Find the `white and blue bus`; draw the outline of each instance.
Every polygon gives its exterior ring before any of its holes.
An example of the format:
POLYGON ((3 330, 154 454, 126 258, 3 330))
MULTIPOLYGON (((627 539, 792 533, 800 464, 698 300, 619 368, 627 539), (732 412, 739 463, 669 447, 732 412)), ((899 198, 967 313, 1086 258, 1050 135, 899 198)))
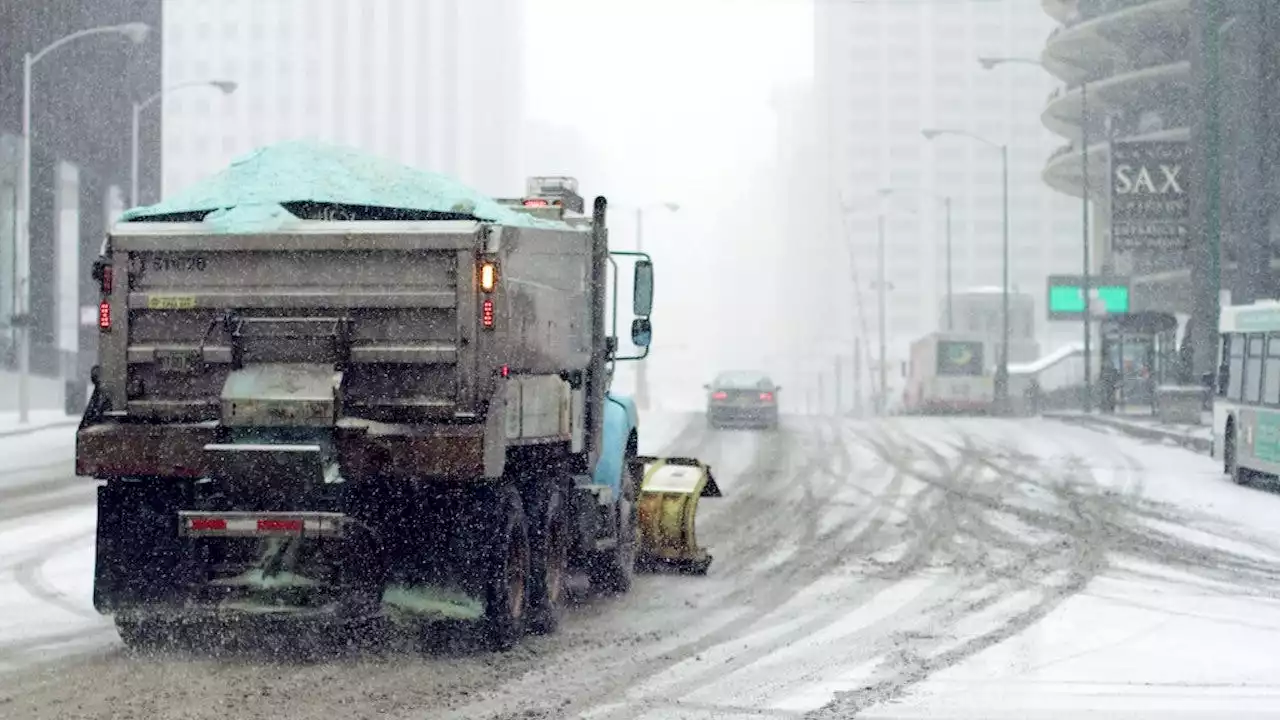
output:
POLYGON ((1220 349, 1214 404, 1214 457, 1222 461, 1224 469, 1236 483, 1245 483, 1256 476, 1280 476, 1280 301, 1269 300, 1247 305, 1230 306, 1222 308, 1219 321, 1220 349))

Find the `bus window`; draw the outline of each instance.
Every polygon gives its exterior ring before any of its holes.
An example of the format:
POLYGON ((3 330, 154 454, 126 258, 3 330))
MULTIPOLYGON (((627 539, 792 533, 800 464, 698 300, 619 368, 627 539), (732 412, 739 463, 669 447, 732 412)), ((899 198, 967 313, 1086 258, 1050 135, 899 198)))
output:
POLYGON ((1251 334, 1249 338, 1245 363, 1243 398, 1245 403, 1258 403, 1260 400, 1265 337, 1258 334, 1251 334))
POLYGON ((982 342, 964 341, 938 341, 937 346, 937 376, 979 376, 983 374, 984 365, 983 358, 983 346, 982 342))
POLYGON ((1239 334, 1231 335, 1228 348, 1229 354, 1227 369, 1226 395, 1229 399, 1239 401, 1241 398, 1241 394, 1244 365, 1244 336, 1239 334))
POLYGON ((1271 405, 1280 405, 1280 334, 1271 333, 1268 338, 1266 359, 1264 365, 1262 402, 1271 405))

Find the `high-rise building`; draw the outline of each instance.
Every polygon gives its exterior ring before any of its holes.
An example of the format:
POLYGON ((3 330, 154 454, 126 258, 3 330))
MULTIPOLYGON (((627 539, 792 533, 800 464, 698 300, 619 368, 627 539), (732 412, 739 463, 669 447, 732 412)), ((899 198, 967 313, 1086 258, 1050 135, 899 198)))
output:
POLYGON ((1050 158, 1043 175, 1054 188, 1079 198, 1082 193, 1084 156, 1089 161, 1090 196, 1096 209, 1095 242, 1097 266, 1131 277, 1133 308, 1192 317, 1195 337, 1195 372, 1209 372, 1216 361, 1216 316, 1206 172, 1215 168, 1220 180, 1219 220, 1221 287, 1235 303, 1277 296, 1275 247, 1280 246, 1280 210, 1275 198, 1280 166, 1280 120, 1268 109, 1280 102, 1280 11, 1274 0, 1044 0, 1044 9, 1059 25, 1045 43, 1041 60, 1064 84, 1050 98, 1042 114, 1046 125, 1069 141, 1050 158), (1189 141, 1190 160, 1181 172, 1191 199, 1190 244, 1185 252, 1114 252, 1110 242, 1109 167, 1112 140, 1189 141), (1218 143, 1210 144, 1207 122, 1210 109, 1218 115, 1218 143), (1219 55, 1219 83, 1210 82, 1208 55, 1219 55), (1086 152, 1081 152, 1082 126, 1090 131, 1086 152))
MULTIPOLYGON (((1053 80, 1035 67, 1013 66, 984 71, 979 57, 1036 57, 1052 26, 1037 3, 844 3, 819 0, 815 5, 815 83, 827 157, 825 172, 831 192, 830 242, 846 245, 855 256, 862 282, 859 298, 876 332, 877 214, 885 212, 886 323, 890 358, 903 359, 910 340, 938 328, 946 283, 944 197, 952 198, 954 288, 1000 285, 1002 275, 1003 194, 999 148, 970 138, 948 135, 927 142, 920 130, 938 127, 976 135, 994 144, 1009 145, 1010 231, 1010 278, 1013 289, 1044 298, 1047 274, 1078 270, 1081 260, 1081 218, 1077 206, 1044 185, 1040 173, 1055 141, 1038 119, 1053 80), (878 190, 893 189, 883 200, 878 190)), ((1045 322, 1037 334, 1045 346, 1072 339, 1053 335, 1045 322)))
MULTIPOLYGON (((83 304, 96 308, 96 290, 89 274, 109 221, 119 212, 124 192, 129 187, 131 103, 159 90, 161 77, 161 0, 6 0, 0 7, 0 368, 16 367, 15 334, 11 326, 18 291, 15 235, 20 177, 24 54, 38 53, 57 41, 79 31, 128 23, 147 23, 151 32, 137 44, 121 32, 94 33, 59 46, 37 60, 32 72, 31 133, 32 137, 30 250, 31 372, 50 377, 87 378, 96 345, 96 318, 81 322, 83 304)), ((158 154, 159 118, 151 118, 141 128, 140 155, 147 159, 158 154)), ((149 188, 157 178, 143 173, 140 184, 149 188)), ((0 405, 13 384, 5 381, 0 405)))
POLYGON ((287 0, 167 0, 165 16, 166 52, 164 70, 165 85, 222 78, 240 84, 233 95, 194 91, 171 94, 164 99, 164 190, 171 193, 220 169, 237 156, 258 146, 290 139, 308 138, 354 146, 419 168, 451 174, 482 191, 497 195, 517 195, 523 187, 520 141, 523 118, 522 0, 287 0))

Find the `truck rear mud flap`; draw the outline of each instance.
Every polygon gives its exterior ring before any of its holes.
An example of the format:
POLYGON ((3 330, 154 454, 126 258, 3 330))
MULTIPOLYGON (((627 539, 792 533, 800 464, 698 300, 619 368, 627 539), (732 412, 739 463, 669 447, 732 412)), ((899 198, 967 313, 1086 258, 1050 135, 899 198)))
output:
POLYGON ((706 574, 714 557, 697 544, 695 525, 699 498, 720 498, 722 494, 709 466, 693 458, 676 457, 662 458, 642 456, 635 459, 642 469, 638 511, 641 538, 638 566, 642 570, 653 571, 666 568, 689 574, 706 574))

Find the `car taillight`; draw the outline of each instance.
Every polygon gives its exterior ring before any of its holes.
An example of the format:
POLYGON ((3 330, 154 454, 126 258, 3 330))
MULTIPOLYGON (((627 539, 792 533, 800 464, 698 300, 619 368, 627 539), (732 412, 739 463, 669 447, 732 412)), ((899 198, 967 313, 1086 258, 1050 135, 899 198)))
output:
POLYGON ((713 393, 712 398, 716 400, 722 400, 727 399, 727 393, 722 391, 717 392, 713 393))
POLYGON ((111 307, 108 301, 101 301, 99 308, 99 326, 101 330, 110 330, 112 321, 111 314, 111 307))
POLYGON ((772 401, 774 398, 773 393, 769 392, 761 392, 759 398, 763 401, 772 401))
POLYGON ((492 299, 486 298, 482 304, 482 316, 481 318, 483 327, 491 329, 494 327, 494 304, 492 299))

